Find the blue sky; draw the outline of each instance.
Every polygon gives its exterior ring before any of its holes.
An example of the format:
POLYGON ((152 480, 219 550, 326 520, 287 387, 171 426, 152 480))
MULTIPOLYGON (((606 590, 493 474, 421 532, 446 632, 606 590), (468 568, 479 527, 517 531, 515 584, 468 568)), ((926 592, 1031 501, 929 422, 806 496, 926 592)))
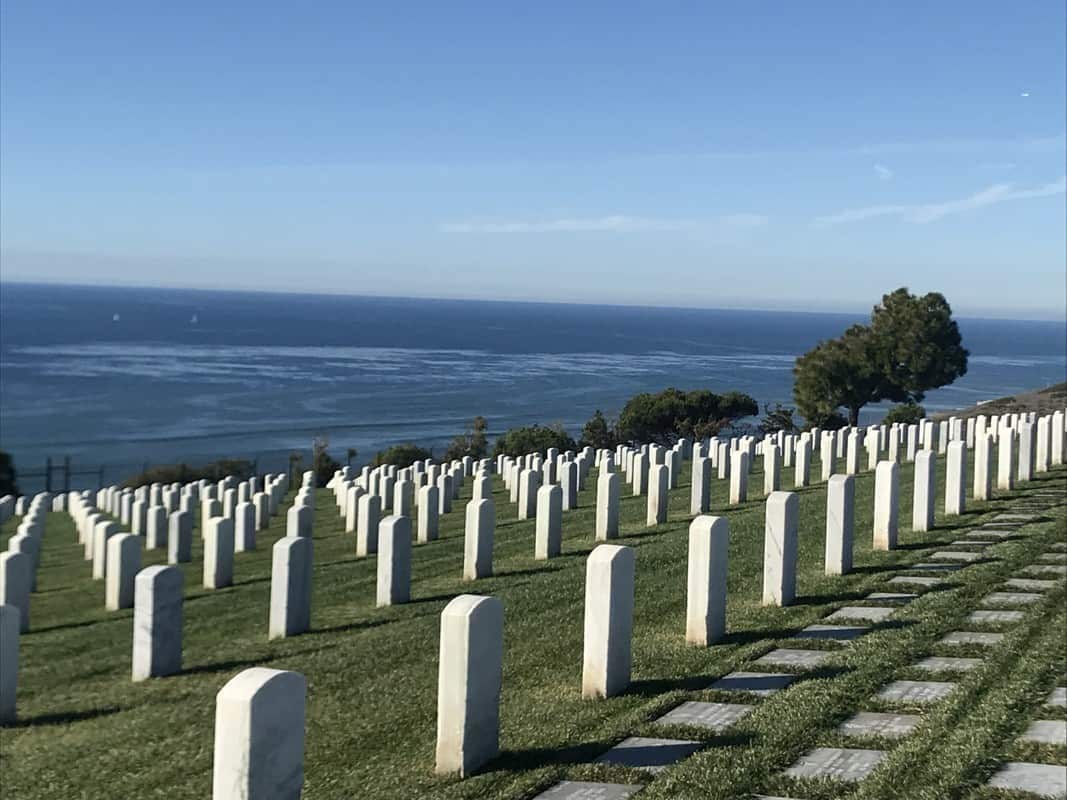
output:
POLYGON ((943 291, 961 314, 1061 318, 1067 315, 1065 231, 1065 4, 1060 0, 1024 2, 572 3, 75 3, 2 1, 0 18, 0 265, 4 279, 697 306, 864 310, 895 286, 943 291))

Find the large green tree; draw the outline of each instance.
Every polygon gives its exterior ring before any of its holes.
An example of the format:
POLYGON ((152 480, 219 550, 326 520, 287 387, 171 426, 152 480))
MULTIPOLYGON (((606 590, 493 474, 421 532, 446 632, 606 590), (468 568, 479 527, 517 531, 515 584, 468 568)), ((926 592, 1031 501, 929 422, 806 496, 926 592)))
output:
POLYGON ((516 457, 535 452, 543 452, 550 448, 554 447, 563 452, 576 449, 577 445, 571 436, 557 423, 552 425, 534 425, 510 429, 495 440, 494 447, 494 456, 505 455, 516 457))
POLYGON ((918 403, 930 389, 946 385, 966 373, 968 351, 962 347, 960 334, 946 299, 939 292, 916 296, 902 288, 884 296, 880 305, 874 308, 870 325, 853 325, 840 338, 824 341, 797 359, 794 371, 794 397, 798 410, 809 425, 834 426, 842 419, 839 409, 847 410, 847 424, 858 425, 859 411, 867 404, 888 400, 918 403))
POLYGON ((708 390, 685 391, 674 388, 669 388, 658 393, 642 393, 630 398, 620 413, 617 426, 619 436, 623 441, 656 443, 670 445, 682 437, 702 438, 713 435, 740 419, 758 414, 760 408, 752 397, 736 391, 718 395, 708 390))

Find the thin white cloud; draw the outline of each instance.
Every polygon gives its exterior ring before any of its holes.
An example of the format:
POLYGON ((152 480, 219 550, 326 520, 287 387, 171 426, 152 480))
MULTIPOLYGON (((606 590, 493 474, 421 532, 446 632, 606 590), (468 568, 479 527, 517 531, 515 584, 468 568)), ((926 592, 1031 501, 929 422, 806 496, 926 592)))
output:
POLYGON ((621 233, 660 231, 678 231, 720 226, 736 228, 755 228, 767 224, 768 217, 754 214, 733 214, 705 220, 687 219, 653 218, 618 215, 588 218, 562 218, 547 220, 452 222, 440 224, 439 231, 446 233, 479 234, 517 234, 598 232, 621 233))
POLYGON ((1067 175, 1054 182, 1027 189, 1019 189, 1009 183, 995 184, 967 197, 938 203, 885 205, 846 210, 835 214, 818 217, 813 221, 816 226, 827 227, 881 217, 899 217, 911 223, 930 223, 948 216, 1009 201, 1052 196, 1064 193, 1067 189, 1067 175))
POLYGON ((881 164, 874 164, 873 168, 878 178, 884 181, 892 180, 894 173, 889 168, 881 164))

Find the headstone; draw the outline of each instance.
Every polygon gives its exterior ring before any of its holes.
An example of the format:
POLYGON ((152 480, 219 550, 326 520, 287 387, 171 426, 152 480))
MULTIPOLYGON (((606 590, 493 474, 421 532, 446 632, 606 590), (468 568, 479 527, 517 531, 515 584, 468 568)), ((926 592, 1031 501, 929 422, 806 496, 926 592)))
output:
POLYGON ((376 601, 378 607, 407 603, 410 599, 411 577, 412 542, 411 521, 409 517, 394 514, 384 518, 379 525, 379 547, 377 561, 377 584, 376 601))
POLYGON ((561 550, 562 530, 561 530, 563 491, 560 486, 542 486, 537 492, 537 502, 535 540, 535 560, 545 560, 559 555, 561 550))
MULTIPOLYGON (((417 539, 421 543, 437 540, 439 533, 439 491, 437 487, 429 484, 418 489, 418 528, 417 539)), ((475 489, 479 486, 476 480, 475 489)), ((486 498, 491 498, 491 492, 486 498)))
POLYGON ((233 522, 225 517, 214 517, 208 520, 204 543, 203 588, 214 589, 230 586, 233 580, 234 552, 233 522))
POLYGON ((5 602, 0 604, 0 725, 12 723, 16 720, 16 701, 19 665, 19 638, 21 627, 21 610, 5 602))
POLYGON ((776 445, 765 446, 763 452, 764 458, 764 494, 767 496, 781 488, 781 453, 776 445))
POLYGON ((183 572, 175 566, 152 566, 138 572, 135 579, 134 598, 132 681, 138 681, 175 674, 181 671, 182 655, 183 572))
POLYGON ((107 610, 118 610, 132 607, 134 603, 135 578, 141 567, 141 542, 139 537, 133 534, 120 533, 110 538, 107 543, 107 567, 105 597, 105 606, 107 610))
POLYGON ((1013 490, 1015 477, 1014 472, 1014 442, 1014 435, 1010 429, 1000 431, 998 438, 998 459, 997 488, 1001 490, 1013 490))
POLYGON ((974 453, 973 498, 977 501, 988 501, 992 496, 993 460, 993 450, 991 438, 986 433, 976 434, 974 453))
POLYGON ((686 641, 692 644, 707 646, 718 640, 726 633, 726 619, 729 525, 726 517, 708 516, 698 516, 689 526, 687 596, 686 641))
POLYGON ((610 697, 624 691, 630 683, 632 651, 631 646, 634 599, 634 553, 631 548, 615 545, 598 545, 588 557, 586 573, 582 697, 610 697))
POLYGON ((766 503, 763 591, 763 605, 785 606, 791 604, 795 596, 797 541, 799 502, 796 493, 779 491, 771 494, 766 503))
POLYGON ((965 441, 961 440, 951 441, 948 446, 947 451, 945 514, 951 516, 963 514, 965 510, 965 481, 967 468, 966 461, 967 452, 965 441))
POLYGON ((832 475, 827 485, 827 501, 825 541, 825 575, 842 575, 851 572, 853 559, 855 479, 850 475, 832 475))
POLYGON ((560 479, 562 494, 562 510, 572 510, 578 508, 578 494, 579 474, 578 465, 574 462, 568 462, 562 466, 560 473, 560 479))
POLYGON ((649 468, 649 464, 647 456, 641 452, 634 455, 632 475, 633 496, 640 496, 646 493, 647 487, 649 468))
POLYGON ((731 456, 730 481, 730 492, 729 501, 731 505, 736 505, 747 501, 747 495, 749 464, 749 453, 744 450, 737 450, 731 456))
POLYGON ((300 673, 255 667, 241 672, 221 689, 216 698, 213 780, 213 800, 299 800, 302 793, 306 681, 300 673))
POLYGON ((604 541, 618 537, 619 531, 620 479, 618 473, 600 473, 597 482, 597 495, 595 537, 596 541, 604 541))
POLYGON ((236 504, 234 508, 233 518, 234 522, 234 542, 235 552, 247 552, 256 550, 256 538, 255 509, 252 503, 244 501, 236 504))
POLYGON ((288 511, 286 517, 286 537, 292 537, 311 538, 313 521, 312 511, 309 507, 297 504, 294 504, 288 511))
POLYGON ((897 541, 898 521, 899 467, 895 461, 882 461, 876 466, 873 533, 873 549, 885 551, 895 549, 897 541))
MULTIPOLYGON (((936 458, 935 452, 930 449, 924 449, 916 453, 915 458, 913 485, 913 509, 912 530, 918 532, 926 532, 932 530, 934 524, 935 498, 936 484, 935 480, 936 458)), ((952 448, 961 443, 952 443, 950 447, 950 461, 952 448)))
POLYGON ((98 522, 93 533, 93 560, 92 575, 93 579, 105 579, 107 570, 107 540, 120 532, 118 524, 110 521, 98 522))
POLYGON ((540 473, 535 470, 524 470, 520 475, 519 480, 520 484, 518 504, 518 520, 532 519, 536 516, 537 492, 540 486, 540 473))
POLYGON ((151 550, 166 547, 167 543, 167 513, 165 507, 161 505, 156 505, 148 508, 146 512, 146 549, 151 550))
POLYGON ((711 462, 709 458, 703 457, 694 457, 692 465, 691 480, 691 504, 690 513, 694 515, 708 513, 711 509, 711 462))
POLYGON ((1035 430, 1034 425, 1029 422, 1021 422, 1018 427, 1018 447, 1017 478, 1020 483, 1024 483, 1033 479, 1036 443, 1035 430))
POLYGON ((313 543, 310 537, 288 536, 277 539, 272 549, 272 562, 268 638, 272 639, 293 636, 307 631, 310 627, 311 587, 311 572, 313 552, 313 543))
POLYGON ((492 500, 469 501, 465 509, 464 567, 463 576, 466 581, 492 576, 492 555, 495 526, 495 508, 492 500))
POLYGON ((378 535, 381 509, 380 505, 381 501, 379 496, 372 494, 365 494, 358 499, 358 513, 356 547, 356 556, 367 556, 377 552, 378 546, 378 535))
POLYGON ((669 484, 668 468, 664 465, 655 465, 649 469, 649 477, 646 522, 648 526, 666 523, 667 519, 669 496, 668 492, 669 484))
POLYGON ((441 615, 438 691, 436 759, 435 771, 439 774, 458 773, 460 777, 468 776, 499 754, 499 708, 502 679, 504 610, 498 598, 484 596, 460 595, 448 603, 441 615))
POLYGON ((802 437, 798 442, 796 448, 795 473, 794 482, 795 488, 801 488, 810 485, 811 443, 809 439, 802 437))
POLYGON ((170 513, 168 520, 168 564, 185 563, 191 561, 192 547, 192 517, 190 512, 181 510, 170 513))

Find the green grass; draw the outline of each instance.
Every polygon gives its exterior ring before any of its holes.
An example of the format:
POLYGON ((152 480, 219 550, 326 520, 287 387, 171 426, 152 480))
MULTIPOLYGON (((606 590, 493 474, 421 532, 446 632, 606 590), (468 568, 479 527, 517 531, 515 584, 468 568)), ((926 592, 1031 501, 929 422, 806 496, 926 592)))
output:
MULTIPOLYGON (((562 556, 549 562, 533 561, 533 521, 519 522, 498 478, 494 577, 471 584, 461 581, 463 498, 442 521, 442 539, 414 549, 412 603, 387 609, 374 608, 375 563, 354 556, 354 535, 345 535, 330 494, 317 492, 312 632, 291 639, 267 642, 271 544, 284 533, 284 513, 259 538, 259 551, 237 555, 235 586, 214 592, 201 589, 200 535, 194 535, 194 562, 185 566, 184 674, 138 684, 130 682, 132 611, 105 612, 102 582, 93 582, 68 516, 50 514, 29 633, 22 637, 18 725, 0 731, 0 763, 5 798, 202 797, 210 795, 215 693, 240 670, 253 665, 295 670, 308 677, 305 798, 528 798, 562 778, 646 783, 646 774, 587 763, 626 735, 681 735, 706 741, 709 747, 656 777, 639 796, 644 800, 691 797, 732 798, 791 787, 777 775, 811 746, 840 742, 833 729, 856 710, 875 710, 871 695, 925 654, 987 655, 983 668, 957 678, 962 690, 925 714, 921 730, 894 745, 885 765, 848 797, 959 797, 981 785, 1002 759, 1015 756, 1013 737, 1039 714, 1044 697, 1065 671, 1062 644, 1067 630, 1062 583, 996 648, 941 650, 936 641, 976 608, 978 599, 1064 534, 1064 508, 994 549, 997 560, 967 568, 847 648, 827 643, 802 644, 837 651, 833 663, 770 699, 724 736, 690 728, 666 730, 649 722, 683 700, 730 699, 705 689, 717 677, 748 665, 805 625, 880 588, 896 564, 911 563, 1010 503, 1006 496, 977 505, 928 534, 911 534, 911 467, 901 469, 901 548, 889 554, 871 551, 872 472, 857 478, 855 572, 838 578, 823 576, 825 486, 818 484, 800 491, 798 602, 786 609, 760 607, 763 536, 762 474, 751 475, 749 504, 725 510, 727 481, 713 481, 712 503, 731 523, 728 638, 710 649, 687 646, 683 639, 689 487, 672 492, 669 524, 645 529, 645 498, 623 497, 620 542, 635 548, 637 565, 632 688, 607 702, 580 698, 585 556, 592 550, 594 479, 581 495, 582 509, 564 514, 562 556), (463 781, 433 776, 439 613, 450 598, 465 591, 497 595, 504 603, 506 617, 501 756, 480 774, 463 781)), ((1067 471, 1060 469, 1014 492, 1018 497, 1042 486, 1067 491, 1067 471)), ((844 797, 841 789, 806 783, 798 797, 844 797)), ((165 557, 146 552, 146 566, 165 557)))

